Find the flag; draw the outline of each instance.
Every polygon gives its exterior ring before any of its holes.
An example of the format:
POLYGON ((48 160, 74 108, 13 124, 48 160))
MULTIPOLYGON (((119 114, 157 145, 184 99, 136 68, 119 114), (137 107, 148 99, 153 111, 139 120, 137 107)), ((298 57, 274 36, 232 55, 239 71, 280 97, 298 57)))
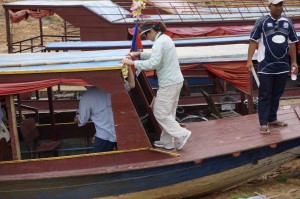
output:
MULTIPOLYGON (((134 30, 132 41, 132 43, 131 47, 130 52, 136 52, 143 51, 143 48, 140 36, 139 37, 139 33, 138 20, 137 20, 135 25, 134 30)), ((135 73, 135 67, 132 65, 131 67, 133 72, 135 73)), ((132 60, 140 59, 139 58, 139 57, 133 57, 132 60)))
POLYGON ((143 51, 143 48, 141 40, 139 36, 138 20, 137 20, 134 28, 134 32, 132 40, 132 43, 130 51, 130 52, 134 51, 133 52, 143 51))

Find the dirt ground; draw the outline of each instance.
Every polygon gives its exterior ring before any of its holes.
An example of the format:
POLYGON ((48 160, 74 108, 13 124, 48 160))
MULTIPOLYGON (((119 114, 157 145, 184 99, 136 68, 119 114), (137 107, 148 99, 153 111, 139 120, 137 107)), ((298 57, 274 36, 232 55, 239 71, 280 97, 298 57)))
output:
MULTIPOLYGON (((221 192, 202 197, 199 197, 199 199, 231 199, 246 198, 257 195, 261 194, 267 196, 268 199, 300 199, 300 160, 299 158, 263 176, 256 180, 246 183, 234 188, 221 192)), ((30 18, 17 24, 10 25, 13 32, 13 41, 17 41, 28 38, 31 36, 36 36, 38 33, 38 24, 36 19, 30 18)), ((61 35, 63 31, 61 20, 57 17, 50 17, 45 20, 45 24, 48 24, 43 29, 46 34, 61 35)), ((5 17, 3 8, 1 5, 0 9, 0 28, 1 32, 0 37, 0 53, 7 53, 6 38, 5 17)), ((0 4, 2 5, 3 3, 10 2, 10 0, 0 0, 0 4)))

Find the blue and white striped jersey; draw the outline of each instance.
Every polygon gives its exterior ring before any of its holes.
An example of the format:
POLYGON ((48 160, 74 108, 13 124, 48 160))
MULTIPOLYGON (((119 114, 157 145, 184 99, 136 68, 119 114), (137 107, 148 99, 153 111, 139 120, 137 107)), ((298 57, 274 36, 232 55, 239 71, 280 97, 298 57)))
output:
POLYGON ((286 73, 290 71, 289 66, 289 44, 297 42, 298 40, 297 36, 292 23, 290 19, 286 17, 282 17, 277 20, 273 19, 270 14, 260 18, 256 22, 250 36, 250 39, 259 42, 258 53, 258 59, 257 57, 259 63, 258 68, 258 73, 271 74, 275 74, 286 73))

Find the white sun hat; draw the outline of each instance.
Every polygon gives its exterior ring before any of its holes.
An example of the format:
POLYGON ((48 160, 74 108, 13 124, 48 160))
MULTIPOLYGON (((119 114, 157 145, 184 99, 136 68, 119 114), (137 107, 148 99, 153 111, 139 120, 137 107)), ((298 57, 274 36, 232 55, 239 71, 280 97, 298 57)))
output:
POLYGON ((269 4, 277 4, 281 2, 283 2, 283 0, 269 0, 269 4))

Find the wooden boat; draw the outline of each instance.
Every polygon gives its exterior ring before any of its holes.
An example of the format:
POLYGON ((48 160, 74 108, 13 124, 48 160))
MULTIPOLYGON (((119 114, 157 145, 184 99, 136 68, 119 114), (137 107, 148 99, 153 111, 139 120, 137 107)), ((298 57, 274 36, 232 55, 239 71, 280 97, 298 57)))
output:
MULTIPOLYGON (((42 51, 47 42, 56 40, 67 41, 76 39, 82 41, 118 41, 131 39, 132 37, 128 30, 134 27, 136 20, 132 15, 130 9, 133 0, 73 1, 60 1, 56 0, 46 1, 43 0, 39 1, 21 1, 3 4, 5 11, 6 20, 7 44, 9 53, 30 51, 31 52, 42 51), (40 33, 35 37, 29 38, 25 38, 21 41, 14 41, 13 36, 14 31, 10 24, 11 22, 18 22, 28 16, 41 19, 44 16, 54 13, 61 17, 64 22, 64 32, 59 35, 50 35, 43 31, 43 20, 39 20, 40 26, 40 33), (76 28, 76 32, 69 30, 67 24, 71 24, 76 28), (22 10, 20 13, 13 14, 15 10, 22 10), (39 10, 39 12, 34 11, 39 10)), ((216 36, 225 35, 248 34, 255 22, 258 18, 269 13, 267 6, 267 1, 259 1, 251 2, 243 0, 221 1, 214 1, 216 2, 198 0, 188 1, 174 0, 166 2, 159 0, 148 0, 145 11, 144 9, 140 21, 151 19, 156 20, 161 20, 167 24, 168 29, 168 33, 172 38, 185 37, 216 36)), ((292 19, 295 24, 299 27, 300 18, 299 16, 300 10, 298 6, 299 2, 296 0, 285 3, 284 14, 292 19)))
MULTIPOLYGON (((67 53, 28 54, 0 55, 2 62, 0 69, 1 80, 0 87, 0 96, 5 96, 8 113, 8 121, 11 140, 12 161, 0 161, 0 198, 7 198, 118 198, 179 198, 204 194, 230 187, 256 177, 281 165, 295 158, 300 153, 300 136, 298 132, 300 124, 300 106, 294 105, 281 107, 278 114, 280 119, 285 120, 289 127, 271 128, 272 134, 265 136, 258 133, 259 126, 257 115, 253 114, 234 118, 228 118, 203 122, 185 123, 186 128, 194 132, 182 151, 169 151, 152 148, 153 141, 159 137, 160 129, 153 117, 151 106, 153 99, 153 92, 143 73, 139 73, 136 80, 136 88, 129 93, 124 88, 120 75, 121 71, 120 58, 126 54, 121 50, 106 51, 67 53), (18 136, 13 95, 24 92, 19 86, 17 92, 8 89, 20 84, 28 86, 26 91, 34 89, 32 85, 46 88, 61 82, 79 85, 90 84, 103 89, 111 94, 113 111, 118 144, 118 150, 104 153, 93 153, 33 159, 25 159, 21 156, 19 143, 23 142, 18 136), (139 119, 145 115, 147 119, 146 125, 139 119), (42 86, 43 81, 49 82, 42 86)), ((59 124, 52 120, 50 127, 55 133, 44 136, 64 140, 64 135, 72 136, 71 132, 63 134, 63 127, 67 124, 59 124)), ((50 104, 50 113, 55 111, 50 104)), ((82 134, 76 136, 83 137, 86 135, 82 134)))

